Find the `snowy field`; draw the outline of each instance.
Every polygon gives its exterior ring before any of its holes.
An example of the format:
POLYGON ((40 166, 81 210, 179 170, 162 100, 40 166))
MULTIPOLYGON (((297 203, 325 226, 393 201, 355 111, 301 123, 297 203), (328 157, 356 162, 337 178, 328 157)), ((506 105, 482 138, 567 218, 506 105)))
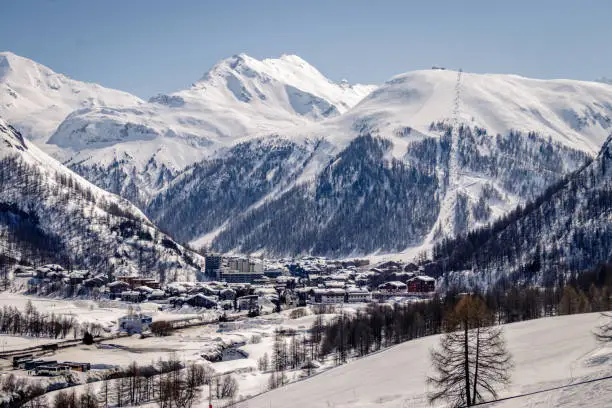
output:
MULTIPOLYGON (((0 307, 15 307, 21 311, 25 310, 26 305, 30 300, 33 306, 41 313, 55 314, 61 316, 70 316, 81 323, 98 323, 109 333, 115 332, 117 327, 117 320, 128 313, 129 304, 117 301, 72 300, 38 297, 3 291, 0 295, 0 307)), ((184 313, 159 311, 160 305, 153 303, 142 303, 134 306, 134 310, 152 315, 154 320, 173 320, 193 317, 214 318, 211 312, 199 313, 184 313)), ((16 336, 0 335, 0 350, 12 350, 72 339, 71 334, 65 339, 57 339, 39 338, 16 336)))
MULTIPOLYGON (((427 407, 426 395, 428 390, 425 380, 430 371, 429 350, 438 344, 439 336, 417 339, 335 368, 324 365, 318 375, 300 381, 301 370, 287 371, 288 381, 298 381, 277 390, 266 392, 269 376, 258 369, 256 361, 266 353, 270 356, 276 328, 293 329, 299 334, 308 331, 316 317, 312 314, 292 320, 286 311, 221 326, 214 324, 178 330, 169 336, 142 338, 137 335, 108 341, 98 346, 82 345, 61 350, 48 357, 59 360, 91 362, 94 368, 103 369, 113 366, 125 366, 135 361, 142 366, 173 354, 183 361, 203 361, 203 355, 230 346, 247 353, 245 358, 207 364, 220 374, 231 373, 239 382, 239 398, 247 398, 238 405, 243 408, 305 407, 324 408, 408 408, 427 407)), ((542 319, 507 325, 505 331, 508 347, 513 356, 516 367, 512 374, 512 385, 500 392, 501 398, 562 386, 612 374, 612 346, 598 344, 591 333, 601 321, 599 313, 542 319)), ((566 408, 583 407, 587 398, 589 407, 612 407, 612 379, 552 391, 486 405, 497 408, 535 407, 539 408, 560 407, 566 408)), ((75 301, 37 298, 5 293, 0 300, 0 306, 13 305, 22 309, 29 299, 40 310, 73 315, 80 321, 94 321, 111 327, 118 317, 126 313, 127 305, 116 302, 75 301)), ((5 341, 5 347, 21 347, 46 341, 0 335, 0 344, 5 341)), ((191 315, 157 311, 155 305, 142 304, 142 309, 152 313, 155 318, 178 318, 191 315)), ((199 406, 206 407, 208 402, 202 400, 199 406)), ((328 319, 335 315, 324 315, 328 319)))
MULTIPOLYGON (((429 350, 438 344, 438 335, 404 343, 376 354, 328 371, 306 380, 264 394, 240 404, 244 408, 282 408, 287 407, 330 408, 406 408, 427 407, 426 395, 428 391, 425 379, 430 372, 429 350)), ((508 347, 514 358, 516 367, 512 376, 512 386, 501 392, 501 396, 509 396, 564 385, 583 380, 612 374, 612 346, 602 346, 594 340, 592 332, 600 320, 599 314, 589 314, 549 318, 507 325, 505 330, 508 347)), ((488 405, 497 408, 540 407, 612 407, 612 379, 488 405)))

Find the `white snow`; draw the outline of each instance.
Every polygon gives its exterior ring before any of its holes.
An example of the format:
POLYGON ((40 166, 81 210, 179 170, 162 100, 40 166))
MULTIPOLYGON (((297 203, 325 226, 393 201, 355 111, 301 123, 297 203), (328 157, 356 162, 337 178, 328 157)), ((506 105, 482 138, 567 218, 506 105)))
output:
POLYGON ((55 152, 64 161, 98 163, 110 163, 119 151, 127 152, 138 168, 147 162, 152 152, 160 149, 168 153, 156 157, 170 168, 181 169, 246 135, 280 133, 285 129, 305 125, 324 118, 328 114, 345 112, 375 88, 374 86, 337 84, 324 77, 320 72, 297 56, 283 56, 278 59, 265 59, 261 61, 242 54, 221 61, 190 88, 167 95, 158 95, 145 104, 128 107, 94 107, 75 111, 62 123, 48 142, 63 148, 65 152, 55 152))
POLYGON ((76 109, 99 106, 112 106, 117 107, 138 105, 144 102, 138 98, 128 93, 103 87, 97 84, 81 82, 71 79, 29 59, 16 55, 10 52, 0 52, 0 116, 24 133, 27 137, 44 142, 52 133, 60 122, 70 113, 76 109))
MULTIPOLYGON (((306 380, 261 395, 245 402, 250 408, 301 407, 317 408, 322 407, 348 408, 427 407, 426 396, 428 389, 426 378, 431 372, 428 350, 438 345, 439 336, 432 336, 407 342, 381 352, 330 370, 306 380)), ((598 345, 591 332, 600 322, 600 314, 586 314, 542 319, 506 325, 505 332, 508 347, 513 356, 517 368, 512 372, 512 385, 500 393, 502 397, 571 383, 587 376, 608 375, 612 372, 608 363, 612 357, 612 347, 598 345)), ((612 397, 612 385, 609 381, 596 387, 583 387, 582 392, 562 391, 553 391, 526 399, 511 400, 503 404, 495 405, 503 408, 533 406, 560 407, 572 407, 583 406, 587 400, 590 407, 607 407, 612 397), (593 388, 598 394, 588 393, 593 388)))

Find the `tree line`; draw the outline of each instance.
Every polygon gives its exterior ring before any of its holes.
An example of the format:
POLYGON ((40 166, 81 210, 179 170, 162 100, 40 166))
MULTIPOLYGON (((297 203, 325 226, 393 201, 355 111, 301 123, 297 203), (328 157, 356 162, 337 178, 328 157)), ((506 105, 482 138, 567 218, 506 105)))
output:
POLYGON ((61 316, 40 312, 28 301, 24 310, 20 311, 17 307, 5 305, 0 311, 0 333, 14 335, 51 338, 55 339, 67 337, 69 333, 80 331, 79 325, 75 318, 70 316, 61 316))
MULTIPOLYGON (((450 288, 444 297, 436 295, 429 301, 404 304, 371 304, 366 308, 353 314, 342 313, 326 323, 322 317, 318 315, 309 331, 308 348, 313 350, 312 359, 323 360, 331 356, 337 364, 345 363, 350 358, 364 356, 383 348, 409 340, 429 335, 438 334, 445 332, 445 318, 457 305, 468 290, 464 288, 450 288)), ((470 293, 483 299, 484 306, 490 313, 491 322, 496 325, 551 316, 570 314, 608 311, 612 305, 610 298, 612 287, 612 264, 603 264, 591 270, 574 274, 567 278, 561 276, 553 287, 533 287, 526 285, 521 286, 512 284, 507 280, 503 280, 486 291, 475 290, 470 293)))
POLYGON ((138 406, 144 404, 154 403, 160 408, 189 408, 204 399, 203 386, 209 385, 213 398, 227 400, 231 403, 238 393, 238 384, 235 378, 230 375, 215 376, 212 369, 204 365, 193 363, 185 364, 175 355, 170 355, 166 360, 161 359, 155 363, 143 365, 133 362, 127 367, 109 372, 102 379, 97 391, 89 384, 83 392, 78 393, 75 389, 58 391, 51 399, 46 394, 47 390, 38 383, 11 376, 6 376, 0 384, 1 390, 12 398, 6 407, 49 408, 100 408, 138 406))

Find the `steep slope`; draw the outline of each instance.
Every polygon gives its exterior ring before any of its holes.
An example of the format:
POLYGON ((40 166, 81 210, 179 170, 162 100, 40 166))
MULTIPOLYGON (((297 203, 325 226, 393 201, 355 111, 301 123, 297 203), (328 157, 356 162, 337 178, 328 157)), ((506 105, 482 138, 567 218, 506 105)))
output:
POLYGON ((62 160, 85 177, 104 188, 120 194, 142 205, 164 184, 151 183, 151 179, 160 180, 156 169, 164 169, 164 177, 171 177, 189 165, 208 157, 213 153, 232 144, 239 138, 253 134, 268 134, 295 127, 302 127, 319 120, 338 115, 354 105, 376 87, 372 86, 337 84, 324 77, 320 72, 297 56, 283 56, 278 59, 267 59, 260 61, 242 54, 221 61, 190 88, 167 95, 156 95, 146 104, 135 107, 89 108, 73 112, 58 128, 50 139, 50 143, 63 149, 62 160))
POLYGON ((117 107, 137 105, 144 103, 140 99, 125 92, 109 89, 96 84, 85 83, 71 79, 29 59, 21 57, 9 52, 0 52, 0 116, 11 123, 27 138, 44 143, 55 130, 60 123, 75 109, 89 108, 100 106, 112 106, 117 107))
MULTIPOLYGON (((210 242, 218 249, 242 252, 263 251, 273 254, 318 253, 338 256, 400 251, 434 242, 443 237, 466 233, 477 226, 485 225, 538 195, 564 175, 576 170, 594 154, 612 127, 612 88, 603 84, 563 80, 542 81, 506 75, 484 75, 434 70, 408 73, 390 80, 345 114, 317 124, 276 132, 274 137, 305 148, 310 153, 302 168, 292 172, 279 189, 215 222, 190 224, 189 229, 181 229, 189 220, 181 211, 182 205, 190 208, 192 215, 203 195, 178 183, 170 186, 154 200, 155 205, 147 210, 149 215, 169 230, 197 243, 210 242), (164 202, 170 202, 172 196, 180 196, 170 214, 164 214, 164 202)), ((227 175, 209 171, 198 175, 202 179, 191 183, 205 185, 227 175)), ((208 191, 207 200, 225 207, 228 203, 215 191, 208 191)), ((248 172, 241 174, 241 183, 254 182, 248 172)), ((236 199, 243 204, 248 202, 240 190, 236 190, 236 199)), ((224 160, 239 162, 230 149, 224 160)), ((210 167, 205 160, 198 166, 210 167)))
MULTIPOLYGON (((445 263, 447 270, 454 271, 471 270, 470 278, 476 283, 495 283, 498 279, 506 278, 513 282, 522 281, 550 284, 555 282, 559 274, 591 268, 599 263, 612 261, 612 134, 593 161, 548 189, 545 193, 524 207, 520 207, 489 227, 481 229, 463 238, 443 242, 434 247, 434 260, 445 263)), ((460 278, 465 280, 465 273, 458 273, 460 278)))
POLYGON ((27 263, 54 262, 106 273, 125 274, 138 274, 155 277, 164 280, 193 279, 202 262, 201 258, 178 245, 154 226, 138 209, 125 200, 95 187, 42 152, 13 128, 0 119, 0 236, 1 253, 14 261, 27 263))

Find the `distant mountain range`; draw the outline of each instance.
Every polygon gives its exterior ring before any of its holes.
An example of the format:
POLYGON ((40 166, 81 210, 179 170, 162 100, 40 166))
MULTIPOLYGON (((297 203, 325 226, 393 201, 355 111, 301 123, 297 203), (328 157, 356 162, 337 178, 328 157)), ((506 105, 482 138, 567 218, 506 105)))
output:
POLYGON ((415 71, 400 75, 377 87, 333 82, 296 55, 260 61, 242 54, 221 61, 187 90, 152 97, 148 103, 124 93, 74 81, 26 59, 5 52, 0 55, 0 114, 48 153, 97 186, 128 199, 175 239, 224 251, 286 255, 306 253, 339 256, 363 255, 426 247, 446 237, 455 237, 500 218, 518 205, 534 199, 552 185, 593 159, 612 130, 612 87, 603 83, 566 80, 535 80, 512 75, 484 75, 442 70, 415 71))

